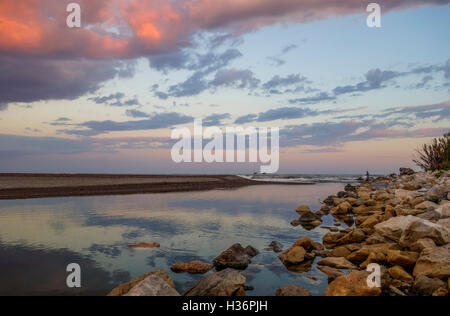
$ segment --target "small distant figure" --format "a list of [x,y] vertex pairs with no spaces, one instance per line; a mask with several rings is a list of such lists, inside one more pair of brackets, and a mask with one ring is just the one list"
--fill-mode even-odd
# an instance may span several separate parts
[[366,173],[366,182],[370,181],[370,175],[368,170]]

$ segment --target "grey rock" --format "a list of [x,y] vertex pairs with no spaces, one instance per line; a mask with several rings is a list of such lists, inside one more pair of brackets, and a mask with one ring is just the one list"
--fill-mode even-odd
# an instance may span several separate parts
[[415,171],[413,169],[409,168],[400,168],[400,176],[410,175],[414,175],[415,173]]
[[282,252],[283,248],[283,246],[280,242],[276,241],[272,241],[269,245],[267,249],[266,247],[267,250],[271,250],[277,253]]
[[276,293],[276,296],[289,296],[293,297],[295,296],[302,297],[306,297],[311,296],[311,295],[308,290],[305,289],[296,285],[287,285],[289,286],[284,286],[278,289]]
[[234,296],[241,292],[241,294],[244,290],[246,279],[239,271],[231,269],[225,269],[225,270],[212,274],[208,276],[203,279],[193,287],[183,294],[185,296]]
[[222,252],[219,256],[214,259],[213,263],[217,270],[222,270],[227,268],[231,268],[235,269],[242,270],[246,269],[251,262],[250,259],[259,253],[256,249],[250,246],[244,248],[239,244],[235,244],[226,250]]
[[412,288],[412,292],[418,295],[425,296],[432,296],[433,293],[440,288],[446,288],[446,285],[442,280],[438,279],[429,278],[425,276],[421,275],[416,278],[416,279]]
[[151,275],[146,278],[135,286],[126,294],[123,296],[180,296],[180,294],[174,289],[165,281],[161,278],[155,275]]

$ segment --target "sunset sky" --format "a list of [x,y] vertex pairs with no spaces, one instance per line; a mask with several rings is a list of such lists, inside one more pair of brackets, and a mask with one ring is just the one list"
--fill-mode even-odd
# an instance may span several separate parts
[[[139,0],[0,0],[0,172],[171,173],[249,173],[259,170],[255,164],[174,164],[170,158],[171,130],[178,126],[192,127],[194,119],[203,119],[207,126],[230,126],[279,127],[281,150],[280,173],[380,173],[392,172],[403,166],[412,166],[413,151],[421,144],[450,130],[450,0],[379,0],[382,10],[382,28],[369,28],[366,23],[368,1],[345,0]],[[71,1],[81,5],[81,28],[68,28],[66,7]]]

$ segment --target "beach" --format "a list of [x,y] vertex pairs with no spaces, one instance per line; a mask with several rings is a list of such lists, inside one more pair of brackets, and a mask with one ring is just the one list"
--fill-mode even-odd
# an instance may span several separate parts
[[227,189],[236,188],[253,185],[271,184],[267,182],[259,182],[232,175],[191,176],[173,175],[117,175],[95,174],[0,174],[0,200],[54,197],[81,196],[114,195],[156,193],[175,192],[200,191],[218,189]]

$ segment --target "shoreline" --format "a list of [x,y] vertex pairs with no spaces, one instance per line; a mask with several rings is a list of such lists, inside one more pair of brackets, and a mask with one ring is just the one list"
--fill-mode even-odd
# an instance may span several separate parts
[[6,173],[0,175],[0,200],[47,198],[79,196],[101,196],[180,192],[201,191],[206,191],[218,189],[235,189],[255,185],[311,185],[314,183],[301,183],[270,181],[256,181],[233,175],[150,175],[133,175],[125,174],[121,175],[99,174],[22,174]]
[[[300,215],[299,222],[306,230],[313,230],[323,224],[322,218],[327,215],[333,215],[335,229],[322,237],[322,242],[317,242],[305,235],[285,250],[279,241],[272,241],[264,251],[274,251],[286,270],[301,274],[311,271],[314,265],[322,273],[328,276],[328,286],[322,296],[449,296],[450,290],[450,171],[438,173],[416,173],[410,169],[401,169],[400,175],[394,174],[369,181],[356,186],[348,185],[340,192],[325,199],[320,210],[313,212],[308,205],[300,205],[295,211]],[[243,273],[261,251],[249,245],[245,247],[238,242],[221,253],[211,262],[194,261],[177,263],[169,268],[176,273],[204,274],[211,272],[185,292],[178,292],[173,279],[164,270],[152,271],[113,289],[107,296],[248,296],[246,292],[254,289],[251,283],[247,285],[247,280]],[[275,296],[312,296],[308,289],[295,284],[281,286],[276,292]],[[341,223],[349,223],[347,228],[341,228]]]

